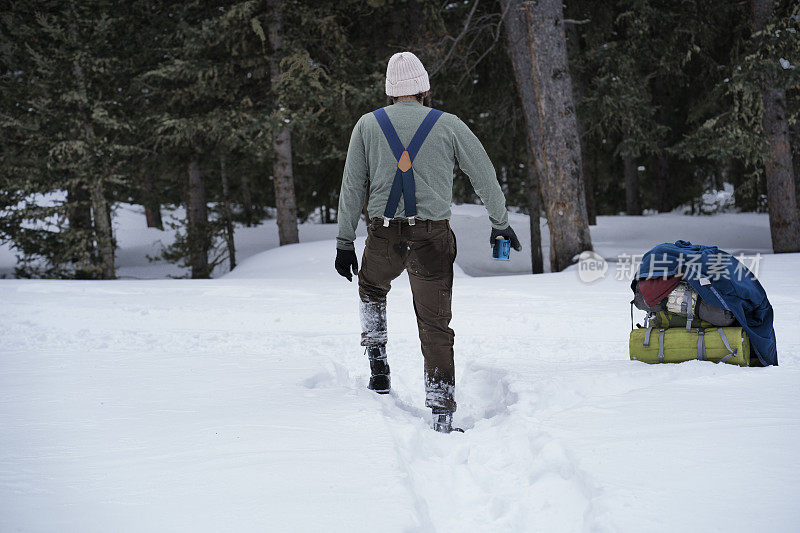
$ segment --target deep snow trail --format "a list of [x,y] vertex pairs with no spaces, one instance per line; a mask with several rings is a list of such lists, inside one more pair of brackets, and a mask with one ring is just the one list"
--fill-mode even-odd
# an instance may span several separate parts
[[227,279],[208,281],[73,282],[3,281],[0,288],[0,529],[28,531],[372,531],[376,524],[388,531],[798,531],[800,463],[795,450],[799,437],[800,332],[793,325],[800,300],[799,255],[767,257],[760,275],[775,308],[780,368],[748,369],[698,362],[650,366],[626,360],[629,319],[627,282],[610,279],[586,286],[570,271],[552,275],[455,279],[453,328],[456,332],[458,423],[468,429],[465,434],[438,435],[427,428],[421,357],[407,278],[398,278],[389,297],[389,351],[394,393],[380,397],[365,389],[369,369],[359,344],[355,287],[329,272],[330,241],[289,247],[255,256]]

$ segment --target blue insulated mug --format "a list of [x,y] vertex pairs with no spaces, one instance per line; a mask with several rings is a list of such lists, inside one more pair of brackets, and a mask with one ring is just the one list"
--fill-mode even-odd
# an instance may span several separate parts
[[510,260],[511,240],[498,236],[495,240],[492,253],[492,258],[498,260]]

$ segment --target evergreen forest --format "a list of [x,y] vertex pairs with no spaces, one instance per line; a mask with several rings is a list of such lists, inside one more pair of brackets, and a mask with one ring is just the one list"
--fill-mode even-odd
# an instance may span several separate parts
[[[736,210],[768,212],[774,252],[800,252],[800,184],[795,184],[800,168],[800,4],[790,0],[564,0],[462,0],[273,0],[217,1],[4,0],[0,16],[0,242],[10,243],[17,255],[17,277],[114,279],[117,247],[112,220],[118,204],[142,205],[149,227],[175,227],[178,236],[159,259],[184,264],[195,278],[208,278],[217,264],[236,265],[235,230],[277,217],[281,244],[298,243],[298,223],[334,224],[345,157],[352,128],[360,116],[386,104],[385,67],[391,54],[409,49],[421,59],[430,75],[432,106],[457,115],[478,135],[492,160],[510,207],[547,218],[552,244],[550,258],[541,258],[538,228],[532,233],[533,272],[541,272],[544,260],[556,271],[569,266],[575,254],[592,247],[588,229],[599,215],[638,215],[682,209],[701,217],[709,213],[702,194],[733,186]],[[455,176],[454,202],[478,202],[466,178]],[[181,206],[182,220],[163,215]]]

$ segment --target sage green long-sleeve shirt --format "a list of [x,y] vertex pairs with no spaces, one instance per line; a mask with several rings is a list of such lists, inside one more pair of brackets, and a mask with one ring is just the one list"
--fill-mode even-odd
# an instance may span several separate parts
[[[486,207],[492,227],[504,230],[509,224],[504,195],[497,180],[494,168],[482,144],[467,126],[455,115],[444,113],[433,127],[413,162],[417,209],[416,218],[420,220],[443,220],[451,217],[452,189],[456,165],[468,176],[473,187]],[[397,162],[377,121],[372,112],[361,116],[352,133],[345,164],[339,203],[337,249],[354,250],[355,232],[369,186],[368,215],[372,218],[383,216],[397,168]],[[385,109],[402,143],[407,146],[430,109],[414,101],[401,101]],[[404,201],[401,197],[395,217],[405,217]]]

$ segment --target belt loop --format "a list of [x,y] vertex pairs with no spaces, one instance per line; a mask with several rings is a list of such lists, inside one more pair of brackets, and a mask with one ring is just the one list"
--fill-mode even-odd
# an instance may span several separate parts
[[431,221],[429,220],[426,221],[427,228],[427,232],[430,233],[431,233]]

